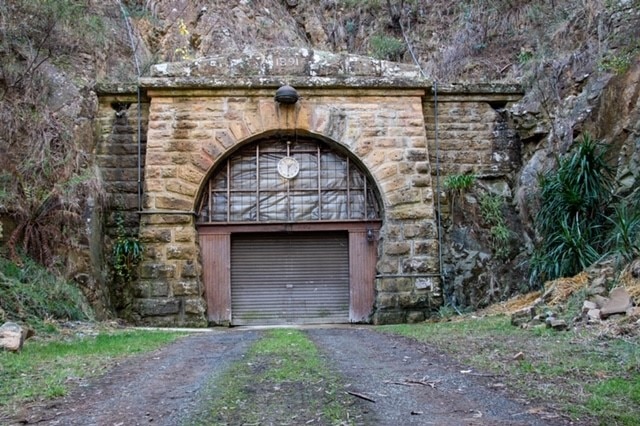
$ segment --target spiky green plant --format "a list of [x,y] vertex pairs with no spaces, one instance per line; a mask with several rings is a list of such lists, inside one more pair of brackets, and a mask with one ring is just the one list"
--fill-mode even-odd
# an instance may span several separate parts
[[606,246],[605,230],[607,222],[606,209],[612,199],[612,172],[604,157],[604,146],[585,133],[574,152],[558,160],[557,171],[540,177],[540,195],[541,207],[535,219],[535,227],[540,239],[531,262],[530,282],[533,287],[539,287],[544,281],[575,274],[597,260],[604,251]]
[[607,218],[611,226],[606,243],[610,251],[618,255],[625,261],[629,261],[636,257],[640,256],[640,210],[624,203],[616,205],[612,216]]
[[503,213],[503,209],[505,202],[503,196],[487,193],[480,195],[479,203],[480,211],[483,218],[490,227],[490,234],[493,253],[500,259],[508,259],[510,252],[510,241],[512,237],[512,232],[508,227]]

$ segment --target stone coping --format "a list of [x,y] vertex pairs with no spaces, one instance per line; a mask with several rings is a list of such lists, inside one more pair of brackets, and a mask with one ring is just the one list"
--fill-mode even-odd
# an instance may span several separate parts
[[156,64],[151,67],[150,72],[151,77],[160,78],[209,77],[280,76],[333,77],[361,77],[374,76],[379,77],[424,78],[420,68],[413,64],[400,63],[344,53],[335,53],[304,48],[288,47],[278,47],[267,49],[246,49],[241,52],[230,52],[214,56],[204,57],[188,61]]
[[[427,96],[434,94],[434,83],[419,79],[364,77],[340,78],[315,77],[269,78],[250,77],[244,78],[155,78],[147,77],[139,79],[143,97],[146,99],[148,90],[177,91],[200,90],[211,90],[220,91],[240,89],[245,92],[241,95],[248,96],[247,90],[254,91],[256,96],[261,96],[260,89],[274,90],[287,83],[297,89],[352,89],[356,90],[395,89],[416,89],[423,90]],[[519,99],[525,93],[521,85],[512,83],[450,83],[435,86],[438,95],[445,96],[461,95],[466,96],[496,96],[503,97],[513,100]],[[135,96],[138,86],[134,83],[129,84],[115,83],[101,83],[96,86],[96,92],[101,96]],[[393,92],[387,94],[393,97]]]
[[494,82],[484,83],[452,83],[439,85],[424,75],[417,65],[387,61],[368,57],[342,53],[335,53],[295,47],[278,47],[264,50],[246,49],[241,52],[233,52],[181,62],[164,63],[152,65],[149,77],[141,77],[137,83],[103,83],[95,86],[99,95],[123,95],[135,93],[140,87],[145,95],[148,89],[181,91],[188,90],[244,90],[275,89],[287,83],[297,89],[424,89],[426,94],[433,94],[436,87],[438,93],[444,95],[504,95],[510,100],[522,96],[523,90],[519,84]]

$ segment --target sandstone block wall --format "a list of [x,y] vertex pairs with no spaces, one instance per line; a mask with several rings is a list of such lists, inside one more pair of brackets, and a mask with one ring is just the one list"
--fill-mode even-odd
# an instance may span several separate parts
[[[217,165],[241,146],[265,136],[306,134],[348,152],[369,172],[381,196],[383,207],[378,242],[373,323],[419,322],[442,305],[439,256],[439,232],[435,209],[437,188],[432,177],[464,172],[501,178],[510,173],[520,152],[510,136],[500,108],[521,95],[511,86],[456,87],[444,88],[438,93],[415,66],[304,49],[283,48],[257,52],[245,52],[237,57],[223,56],[153,66],[151,77],[141,80],[149,105],[148,109],[142,207],[139,234],[146,252],[134,290],[134,309],[141,323],[164,325],[206,325],[201,256],[195,222],[200,194]],[[129,121],[114,122],[112,103],[107,95],[102,103],[101,131],[105,149],[122,159],[104,154],[101,164],[116,193],[121,188],[125,206],[131,206],[131,187],[125,170],[132,162],[124,141],[130,139]],[[276,89],[286,83],[296,87],[301,97],[295,105],[279,105],[273,98]],[[114,138],[110,136],[116,127],[122,134]]]
[[[137,285],[138,309],[144,322],[198,324],[204,319],[204,303],[194,219],[200,189],[220,160],[243,143],[264,135],[285,131],[310,134],[347,149],[363,163],[377,183],[384,203],[383,227],[380,232],[380,250],[378,266],[376,323],[403,320],[412,309],[422,312],[438,304],[438,296],[437,231],[434,224],[433,191],[428,167],[423,167],[429,160],[420,91],[400,91],[392,95],[378,90],[352,92],[312,89],[300,92],[304,100],[293,106],[279,106],[273,99],[273,91],[149,91],[151,100],[145,173],[145,186],[140,236],[149,253],[141,267],[141,276]],[[397,280],[404,285],[391,285]]]
[[[138,201],[138,162],[140,162],[140,176],[143,180],[146,147],[149,100],[145,98],[141,99],[140,148],[138,144],[138,113],[137,96],[133,94],[101,96],[98,114],[96,121],[98,140],[96,151],[96,162],[108,194],[107,207],[110,212],[110,217],[106,224],[109,229],[113,226],[113,214],[121,213],[127,226],[133,234],[137,236],[139,219],[138,212],[139,208]],[[140,158],[137,156],[140,149]]]

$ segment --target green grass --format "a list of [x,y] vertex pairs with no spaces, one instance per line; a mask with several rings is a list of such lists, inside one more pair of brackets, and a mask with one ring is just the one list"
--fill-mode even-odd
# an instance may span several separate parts
[[0,321],[7,320],[22,322],[29,324],[38,330],[45,326],[44,319],[89,320],[93,317],[92,309],[78,287],[51,273],[47,269],[26,257],[21,259],[23,264],[19,266],[0,255],[0,307],[8,318],[0,318]]
[[102,373],[118,359],[131,355],[153,350],[178,338],[182,334],[166,332],[144,331],[126,331],[128,332],[101,333],[94,337],[76,338],[70,341],[28,341],[20,353],[0,352],[0,414],[11,415],[15,407],[30,401],[48,399],[66,395],[72,386],[84,379]]
[[208,425],[249,424],[304,424],[308,421],[321,419],[321,424],[350,425],[348,409],[340,400],[341,385],[338,376],[327,368],[314,345],[301,331],[289,329],[276,329],[268,332],[250,348],[245,359],[236,363],[212,384],[210,401],[205,413],[199,415],[189,424]]
[[[578,421],[598,424],[617,425],[640,424],[640,341],[638,337],[610,339],[602,337],[597,330],[584,329],[579,331],[556,332],[543,327],[523,330],[510,325],[509,317],[468,318],[458,321],[416,325],[396,325],[380,327],[382,331],[404,335],[426,343],[450,355],[463,366],[494,374],[519,394],[534,400],[550,403],[554,408]],[[524,359],[519,361],[512,360],[517,352],[524,352]]]

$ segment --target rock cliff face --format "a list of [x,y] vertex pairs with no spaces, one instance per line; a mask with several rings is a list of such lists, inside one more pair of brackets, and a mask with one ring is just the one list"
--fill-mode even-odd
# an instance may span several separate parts
[[[615,167],[618,195],[631,196],[637,192],[640,156],[640,62],[640,0],[573,0],[502,2],[391,1],[311,0],[232,0],[223,2],[199,0],[121,0],[115,8],[98,1],[87,2],[87,10],[103,25],[92,33],[75,34],[72,26],[64,26],[65,42],[47,47],[55,54],[45,58],[23,48],[10,48],[3,44],[0,53],[4,58],[18,57],[18,67],[41,62],[35,69],[26,69],[55,89],[38,99],[53,124],[69,130],[70,138],[81,143],[74,149],[97,153],[99,157],[82,159],[82,167],[87,171],[100,160],[91,128],[96,119],[96,81],[125,87],[136,82],[154,63],[179,61],[282,46],[364,55],[407,63],[417,62],[427,77],[439,83],[496,81],[523,84],[526,96],[515,105],[492,105],[504,117],[501,132],[505,150],[519,166],[498,181],[489,176],[481,177],[477,187],[506,196],[505,217],[514,234],[504,261],[499,259],[486,232],[491,227],[479,214],[465,216],[469,222],[450,223],[444,246],[453,248],[445,253],[452,284],[447,293],[459,304],[475,306],[506,296],[520,287],[526,273],[526,261],[534,235],[531,223],[536,211],[537,174],[554,168],[556,155],[570,151],[576,139],[586,131],[607,144],[611,164]],[[69,275],[78,279],[87,291],[107,306],[110,302],[102,295],[105,277],[85,273],[87,269],[105,270],[108,260],[98,253],[89,254],[86,235],[101,234],[94,224],[102,218],[90,215],[92,202],[85,202],[88,222],[77,255],[70,256]],[[473,212],[479,208],[480,195],[471,192],[457,205]],[[2,12],[5,21],[21,20],[30,13],[13,6]],[[114,217],[106,215],[107,235],[115,236]],[[6,71],[3,75],[3,99],[6,104],[10,87]],[[3,237],[7,240],[13,226],[5,215]],[[32,31],[24,37],[36,40],[45,33]],[[135,228],[135,214],[130,212],[126,226]],[[117,192],[120,182],[115,176],[109,190]],[[1,147],[4,158],[15,158],[5,147]],[[11,36],[12,25],[3,25],[3,32]]]

